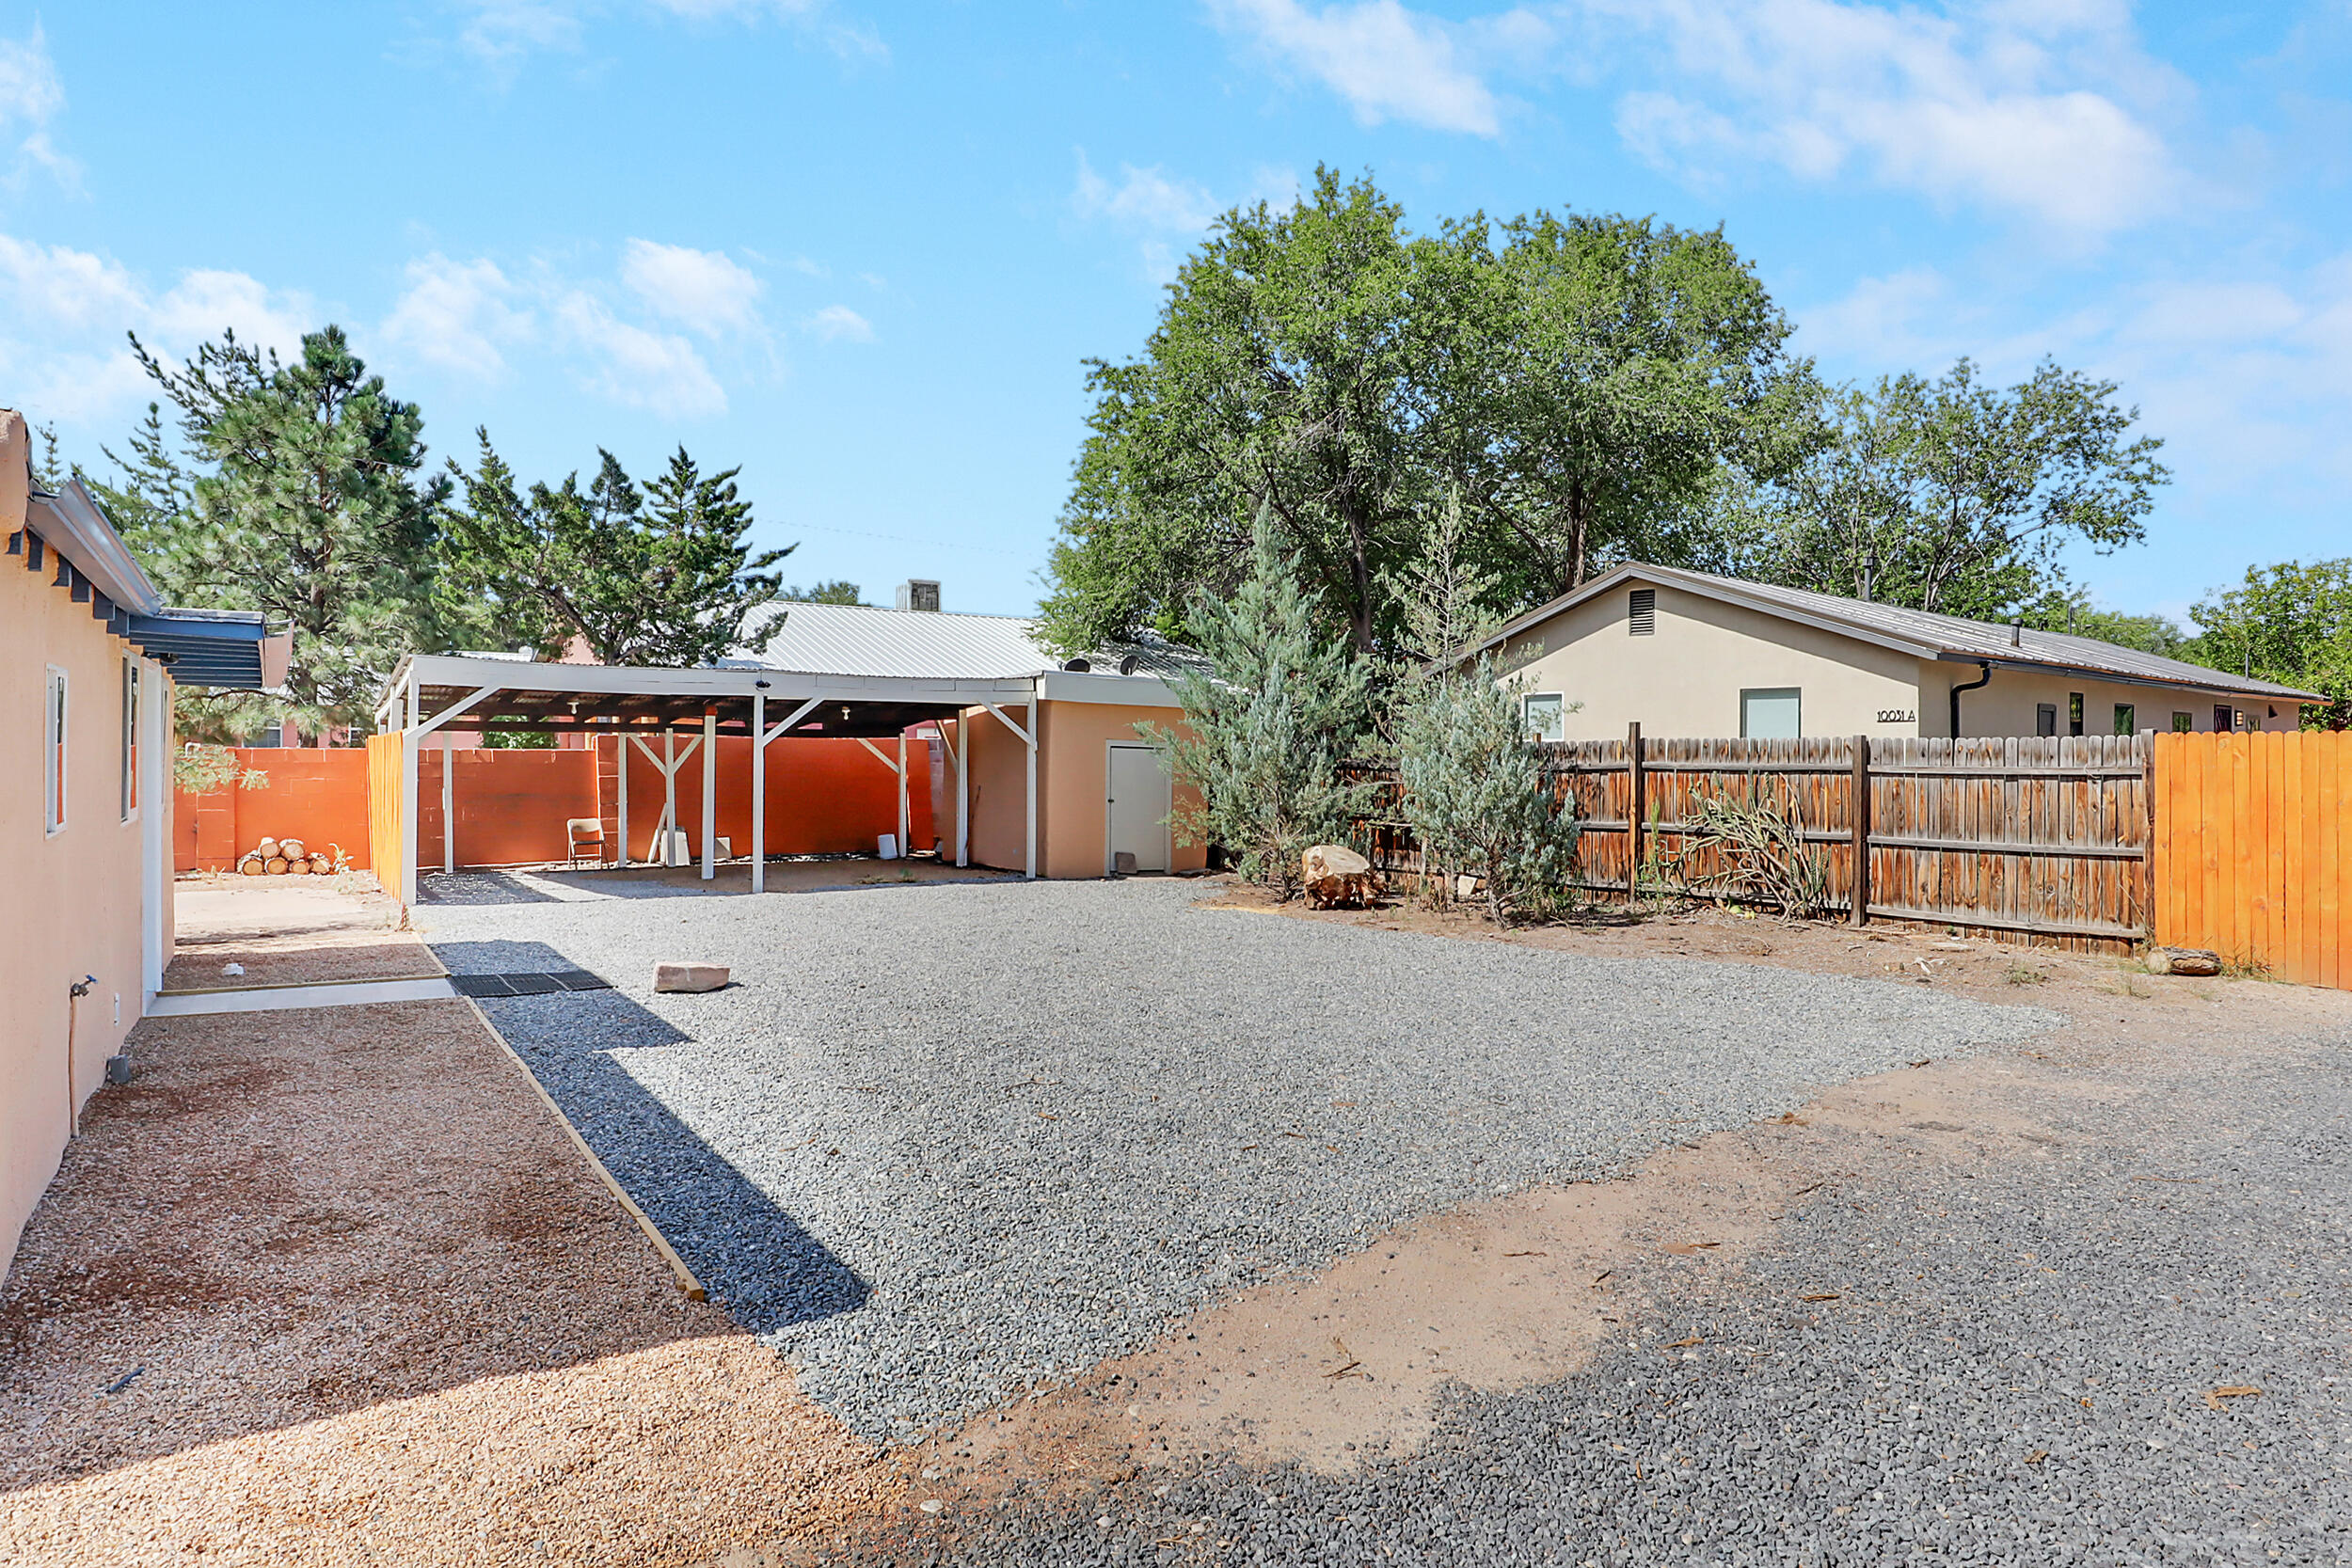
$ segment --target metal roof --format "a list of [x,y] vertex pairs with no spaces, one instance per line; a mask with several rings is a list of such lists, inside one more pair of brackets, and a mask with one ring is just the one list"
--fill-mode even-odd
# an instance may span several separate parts
[[256,611],[167,609],[151,615],[131,615],[126,636],[167,665],[175,683],[184,686],[264,691],[283,684],[290,637],[270,638],[262,613]]
[[[763,651],[721,661],[723,667],[867,676],[972,679],[1025,678],[1067,668],[1071,663],[1035,640],[1035,622],[1026,618],[939,611],[905,611],[876,607],[796,603],[781,608],[785,622]],[[1133,641],[1112,644],[1085,656],[1086,665],[1098,673],[1117,673],[1129,657],[1136,660],[1129,673],[1165,680],[1203,665],[1198,654],[1148,634]]]
[[2085,673],[2137,684],[2150,684],[2308,702],[2320,700],[2315,693],[2079,636],[1992,623],[1688,570],[1629,562],[1516,619],[1469,655],[1497,646],[1567,609],[1631,580],[1677,588],[1843,634],[1923,657]]

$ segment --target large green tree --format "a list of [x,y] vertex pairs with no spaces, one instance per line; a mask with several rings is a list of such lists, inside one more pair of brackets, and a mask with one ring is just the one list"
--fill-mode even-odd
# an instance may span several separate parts
[[2201,633],[2185,651],[2185,657],[2211,667],[2318,692],[2326,701],[2305,710],[2305,726],[2342,729],[2352,723],[2352,558],[2249,567],[2242,582],[2197,603],[2190,611]]
[[1373,647],[1383,624],[1379,581],[1412,531],[1423,478],[1413,450],[1418,419],[1409,318],[1415,265],[1401,210],[1365,180],[1348,182],[1322,167],[1311,189],[1286,210],[1263,203],[1228,213],[1181,269],[1141,356],[1125,362],[1089,361],[1089,387],[1096,400],[1052,562],[1042,618],[1046,637],[1066,648],[1093,647],[1148,623],[1175,634],[1196,592],[1231,589],[1249,560],[1251,517],[1263,506],[1278,518],[1305,579],[1360,652]]
[[1670,521],[1690,513],[1726,459],[1769,469],[1790,386],[1806,384],[1805,367],[1785,357],[1786,322],[1720,231],[1690,232],[1644,219],[1539,213],[1498,226],[1476,214],[1415,237],[1399,208],[1370,182],[1319,169],[1313,185],[1287,209],[1263,204],[1228,213],[1177,275],[1160,319],[1137,358],[1089,365],[1095,405],[1052,562],[1043,630],[1058,645],[1085,648],[1147,623],[1173,634],[1194,592],[1229,590],[1244,569],[1253,512],[1270,505],[1332,624],[1360,654],[1404,655],[1404,616],[1435,511],[1453,497],[1466,519],[1455,539],[1460,564],[1493,579],[1497,610],[1522,609],[1577,584],[1599,565],[1651,545],[1675,546]]
[[611,452],[600,451],[597,472],[583,487],[576,472],[558,484],[523,484],[482,430],[473,470],[452,469],[465,491],[450,520],[445,618],[469,617],[480,635],[551,656],[578,636],[599,662],[694,667],[739,651],[757,652],[782,624],[777,615],[754,627],[753,615],[781,596],[781,578],[770,570],[796,546],[755,553],[749,541],[754,513],[736,486],[737,468],[707,476],[681,447],[656,477],[640,485]]
[[2160,439],[2135,433],[2139,412],[2116,403],[2117,387],[2045,362],[2025,382],[2005,389],[1986,385],[1964,357],[1943,378],[1892,375],[1868,388],[1835,388],[1800,422],[1789,443],[1804,453],[1756,498],[1775,523],[1773,547],[1756,553],[1750,567],[1757,576],[1848,596],[1983,619],[2007,619],[2068,591],[2060,552],[2084,544],[2102,553],[2139,541],[2156,491],[2170,476],[2156,459]]
[[1631,555],[1679,557],[1669,525],[1698,502],[1727,461],[1774,469],[1788,413],[1811,388],[1808,367],[1785,356],[1789,325],[1721,230],[1685,230],[1646,218],[1537,213],[1491,229],[1482,216],[1448,225],[1444,243],[1426,250],[1421,333],[1436,454],[1484,523],[1486,552],[1517,604],[1534,604],[1579,586],[1597,568]]
[[95,485],[168,598],[188,606],[260,610],[294,634],[283,704],[239,696],[190,703],[190,729],[236,736],[284,715],[313,735],[330,726],[363,725],[398,658],[431,640],[432,581],[448,481],[427,473],[418,406],[392,397],[353,352],[339,326],[305,335],[299,355],[287,363],[225,334],[174,370],[132,339],[138,359],[178,413],[176,446],[156,405],[132,438],[128,459],[107,452],[122,474],[115,483]]

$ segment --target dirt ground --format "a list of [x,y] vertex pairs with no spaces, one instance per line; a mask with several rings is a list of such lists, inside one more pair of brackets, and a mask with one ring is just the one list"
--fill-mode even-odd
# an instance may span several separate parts
[[[165,990],[190,990],[439,975],[443,971],[427,947],[414,940],[394,940],[401,911],[396,901],[379,892],[368,874],[333,878],[250,878],[230,873],[206,873],[181,877],[174,890],[176,948],[163,978]],[[229,964],[242,965],[242,974],[225,973]]]
[[[437,1002],[147,1021],[132,1036],[135,1081],[102,1091],[25,1235],[0,1299],[0,1561],[64,1563],[471,1563],[546,1560],[634,1564],[703,1560],[748,1539],[802,1533],[882,1506],[898,1484],[874,1453],[797,1393],[788,1368],[711,1307],[691,1302],[468,1006]],[[417,942],[380,926],[342,949],[415,972]]]

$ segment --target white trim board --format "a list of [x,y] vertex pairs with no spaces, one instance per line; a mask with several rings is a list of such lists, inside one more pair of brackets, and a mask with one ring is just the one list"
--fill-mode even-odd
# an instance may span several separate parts
[[182,994],[159,993],[147,1010],[150,1017],[193,1016],[456,998],[454,985],[445,977],[337,983]]

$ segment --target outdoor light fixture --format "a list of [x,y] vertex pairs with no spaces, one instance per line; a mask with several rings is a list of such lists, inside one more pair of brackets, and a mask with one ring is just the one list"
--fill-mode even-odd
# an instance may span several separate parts
[[755,681],[755,689],[763,690],[771,689],[771,684],[769,681],[763,679]]

